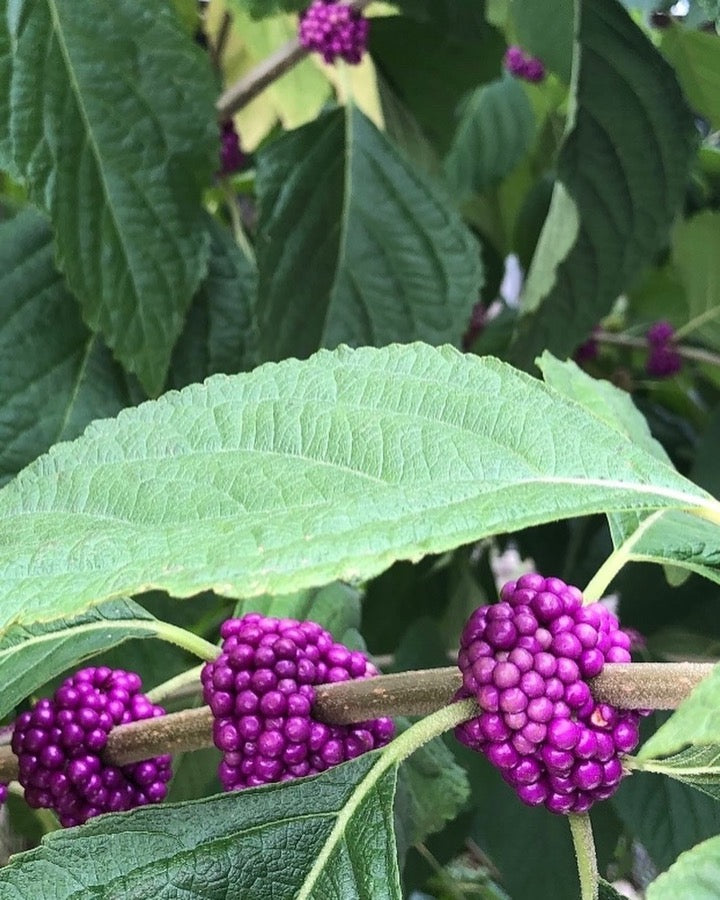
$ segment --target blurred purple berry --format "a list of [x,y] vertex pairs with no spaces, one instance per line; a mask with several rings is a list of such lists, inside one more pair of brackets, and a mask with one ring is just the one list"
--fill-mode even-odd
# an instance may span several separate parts
[[682,358],[673,345],[675,331],[671,323],[664,319],[653,324],[648,330],[646,335],[649,351],[645,368],[648,375],[658,378],[665,378],[676,374],[682,367]]
[[508,72],[513,76],[532,83],[538,83],[544,80],[546,73],[544,65],[540,59],[526,54],[519,46],[513,45],[508,48],[505,54],[504,61],[504,65]]
[[246,164],[246,158],[240,147],[240,141],[233,122],[228,121],[222,124],[221,129],[220,170],[222,175],[230,175],[240,170]]
[[19,780],[25,791],[25,799],[32,808],[53,808],[65,828],[78,825],[101,813],[121,811],[164,800],[171,775],[171,758],[168,754],[121,767],[106,764],[101,758],[110,730],[117,725],[164,715],[162,708],[151,703],[141,691],[141,680],[135,673],[103,667],[87,667],[65,680],[52,697],[39,700],[31,711],[22,713],[16,720],[11,746],[18,758]]
[[0,805],[6,801],[8,792],[7,788],[7,784],[3,783],[0,783]]
[[331,635],[315,622],[273,618],[251,613],[240,618],[226,620],[221,627],[222,651],[218,658],[204,666],[201,676],[204,698],[214,714],[214,744],[224,753],[218,774],[225,789],[232,790],[312,775],[388,743],[395,733],[392,719],[381,718],[350,725],[328,725],[315,720],[311,714],[316,685],[374,676],[378,672],[361,651],[354,651],[334,641]]
[[647,331],[646,338],[649,345],[655,347],[664,346],[674,338],[675,330],[671,323],[666,320],[662,320],[653,324]]
[[541,805],[558,814],[587,811],[595,801],[608,798],[615,791],[623,776],[621,757],[637,745],[639,711],[620,710],[593,700],[587,680],[600,672],[606,662],[630,662],[630,637],[620,628],[617,618],[600,602],[583,607],[581,591],[557,579],[530,573],[503,585],[499,603],[477,609],[464,626],[458,661],[464,680],[456,698],[475,697],[483,713],[456,728],[456,737],[470,748],[483,752],[527,805]]
[[370,22],[359,11],[346,3],[327,0],[315,0],[301,16],[298,35],[301,45],[308,50],[318,52],[326,63],[332,64],[336,59],[341,58],[350,64],[359,64],[366,48]]
[[463,350],[468,350],[484,329],[487,323],[487,309],[485,305],[482,301],[478,301],[473,308],[469,324],[462,341]]

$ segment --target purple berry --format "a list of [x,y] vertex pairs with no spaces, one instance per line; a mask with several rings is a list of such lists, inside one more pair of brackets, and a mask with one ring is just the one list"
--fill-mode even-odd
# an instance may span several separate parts
[[241,149],[239,137],[235,128],[234,124],[231,120],[222,124],[221,129],[220,170],[221,174],[226,175],[230,175],[242,169],[246,162],[246,158]]
[[546,74],[544,65],[540,59],[525,54],[523,50],[517,46],[510,46],[507,50],[504,59],[504,65],[508,72],[514,76],[532,83],[538,83],[544,80]]
[[673,345],[675,330],[671,323],[664,319],[655,323],[648,329],[646,336],[649,352],[646,364],[646,371],[650,376],[660,378],[668,377],[677,373],[682,367],[682,358]]
[[596,800],[608,798],[623,778],[621,755],[632,751],[637,744],[639,711],[618,710],[607,704],[595,704],[587,679],[599,674],[606,663],[629,662],[630,639],[607,608],[597,603],[583,607],[580,590],[559,580],[532,573],[505,585],[500,592],[501,602],[475,610],[464,628],[458,658],[464,681],[457,698],[475,696],[482,714],[458,727],[455,735],[466,745],[484,753],[528,805],[545,805],[550,811],[560,814],[587,811]]
[[308,50],[318,52],[327,64],[332,64],[338,57],[350,64],[359,64],[366,48],[370,22],[359,11],[346,3],[329,0],[315,0],[301,16],[298,35],[301,45]]
[[30,806],[54,809],[64,827],[81,824],[90,818],[109,811],[121,811],[164,799],[171,774],[171,758],[164,756],[121,767],[109,766],[100,759],[110,731],[115,724],[130,722],[165,714],[163,709],[150,703],[140,691],[141,681],[135,673],[101,667],[88,667],[77,672],[59,687],[53,697],[40,700],[31,713],[23,713],[17,718],[11,746],[19,759],[19,778]]
[[[227,620],[221,627],[222,651],[218,658],[204,666],[201,677],[205,700],[216,715],[213,733],[214,743],[224,754],[218,772],[226,791],[315,774],[388,743],[394,734],[393,722],[386,718],[347,726],[329,725],[313,720],[311,710],[317,684],[372,677],[378,672],[364,655],[335,642],[317,623],[275,618],[251,613],[241,618]],[[475,689],[478,685],[469,671],[467,676]]]

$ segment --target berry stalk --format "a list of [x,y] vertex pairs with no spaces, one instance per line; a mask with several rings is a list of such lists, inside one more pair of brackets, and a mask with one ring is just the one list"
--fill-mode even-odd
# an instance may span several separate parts
[[[451,703],[462,679],[456,666],[379,676],[366,680],[342,682],[317,686],[313,714],[327,723],[347,724],[381,716],[426,715]],[[695,686],[712,672],[714,664],[688,663],[608,663],[600,675],[590,680],[593,697],[598,701],[612,704],[621,708],[674,709],[687,697]],[[109,734],[104,757],[109,764],[124,765],[146,759],[158,754],[200,749],[212,746],[213,716],[208,706],[115,727]],[[8,781],[17,777],[17,760],[8,746],[0,747],[0,781]]]

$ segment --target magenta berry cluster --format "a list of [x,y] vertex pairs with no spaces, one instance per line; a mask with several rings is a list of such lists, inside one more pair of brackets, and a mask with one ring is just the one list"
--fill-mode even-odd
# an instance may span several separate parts
[[245,164],[246,158],[241,149],[239,137],[232,121],[228,121],[222,124],[221,129],[220,168],[221,174],[226,175],[232,174],[240,170]]
[[598,602],[583,607],[581,591],[557,578],[546,578],[533,572],[504,585],[498,603],[478,608],[463,629],[458,663],[464,678],[457,698],[475,697],[483,713],[457,727],[456,735],[462,743],[485,754],[526,805],[543,805],[553,813],[578,813],[587,811],[595,801],[608,798],[615,792],[623,776],[622,757],[637,746],[639,712],[622,710],[594,701],[587,680],[599,674],[606,663],[630,662],[630,638],[620,629],[617,618]]
[[646,371],[651,377],[662,378],[669,377],[677,373],[682,367],[682,358],[673,345],[675,331],[671,323],[663,319],[653,324],[648,330],[646,336],[649,351],[646,363]]
[[546,73],[544,65],[541,60],[536,57],[527,54],[518,46],[513,45],[508,48],[504,57],[504,67],[514,76],[532,83],[538,83],[544,80]]
[[301,16],[299,27],[299,42],[308,50],[318,52],[326,63],[333,63],[338,57],[351,64],[359,64],[366,48],[370,22],[358,10],[343,2],[328,2],[328,0],[315,0]]
[[7,797],[7,784],[3,783],[0,783],[0,805],[6,801]]
[[225,789],[231,790],[312,775],[388,743],[394,732],[392,719],[381,718],[350,725],[328,725],[314,719],[312,713],[316,685],[375,676],[378,672],[361,651],[353,651],[338,642],[316,622],[282,619],[250,613],[242,617],[226,620],[221,627],[222,651],[218,658],[204,666],[201,676],[205,700],[214,715],[213,743],[224,753],[218,774]]
[[105,667],[89,667],[80,670],[64,681],[51,698],[40,699],[31,711],[24,712],[16,719],[11,748],[18,758],[19,780],[25,791],[25,798],[30,807],[54,809],[62,825],[68,827],[80,824],[101,813],[123,811],[146,804],[160,802],[165,798],[171,774],[171,756],[164,755],[125,766],[108,765],[102,758],[110,730],[115,726],[162,715],[165,710],[153,704],[141,691],[141,678],[135,673]]

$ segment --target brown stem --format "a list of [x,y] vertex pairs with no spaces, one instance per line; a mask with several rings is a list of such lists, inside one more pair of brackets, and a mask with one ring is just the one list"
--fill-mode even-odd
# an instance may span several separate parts
[[[318,719],[328,723],[347,724],[381,716],[422,715],[436,711],[451,702],[461,682],[461,675],[456,667],[405,672],[359,681],[353,681],[317,686],[313,713]],[[632,663],[628,664],[608,664],[600,675],[589,681],[596,700],[623,708],[674,709],[685,699],[696,685],[713,671],[714,664],[688,663]],[[212,746],[212,715],[209,707],[201,707],[117,727],[110,733],[104,755],[107,762],[117,765],[124,765],[161,754],[200,749]],[[0,747],[0,781],[9,781],[17,776],[17,761],[8,746]]]

